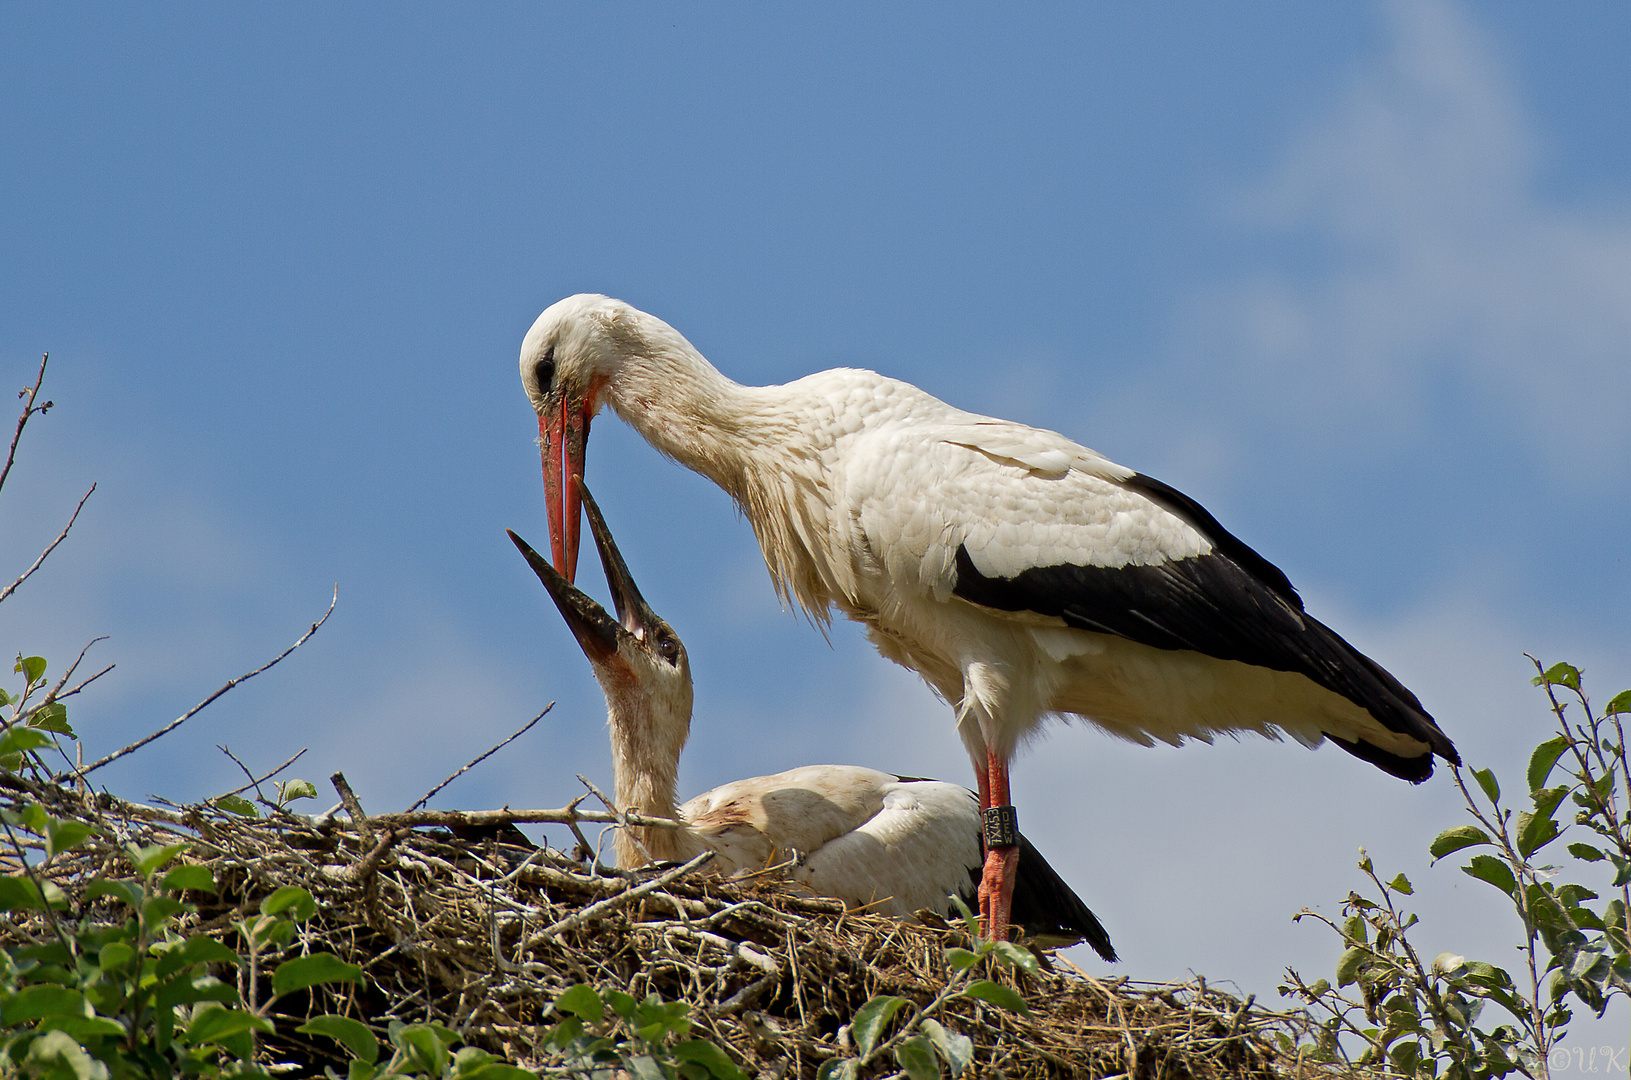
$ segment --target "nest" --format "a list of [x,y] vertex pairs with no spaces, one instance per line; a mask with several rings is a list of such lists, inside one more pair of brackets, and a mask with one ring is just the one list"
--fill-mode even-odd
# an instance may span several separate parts
[[[617,822],[621,814],[578,809],[524,812],[425,812],[367,817],[352,797],[349,814],[241,816],[213,804],[144,806],[75,788],[8,776],[0,780],[0,806],[39,801],[53,814],[92,822],[100,834],[46,863],[46,875],[68,895],[72,912],[97,918],[105,901],[84,902],[84,886],[95,877],[131,877],[125,845],[187,842],[187,859],[210,867],[220,893],[188,893],[196,908],[185,928],[240,946],[232,926],[280,886],[299,885],[315,897],[319,909],[283,952],[236,974],[245,1001],[269,999],[263,976],[279,959],[324,950],[364,968],[363,981],[279,999],[264,1054],[320,1076],[325,1065],[344,1076],[347,1062],[335,1043],[294,1033],[312,1015],[339,1012],[383,1030],[392,1021],[441,1023],[471,1044],[548,1075],[562,1066],[545,1036],[560,1018],[550,1011],[559,992],[578,983],[688,1003],[694,1036],[716,1042],[751,1077],[813,1077],[824,1062],[855,1054],[848,1024],[860,1005],[880,992],[926,1005],[948,981],[947,948],[971,945],[962,925],[905,922],[795,893],[769,876],[740,882],[710,878],[698,863],[621,872],[555,849],[527,847],[512,822],[543,821],[577,822]],[[936,1015],[946,1028],[966,1035],[976,1047],[971,1076],[1166,1078],[1330,1076],[1304,1052],[1315,1026],[1302,1014],[1265,1011],[1204,983],[1156,984],[1090,977],[1062,958],[1044,956],[1040,975],[1005,969],[990,976],[1017,989],[1033,1010],[1027,1017],[973,999],[953,999]],[[14,912],[0,921],[7,944],[46,939],[41,914]],[[894,1076],[894,1063],[878,1059],[863,1075]]]

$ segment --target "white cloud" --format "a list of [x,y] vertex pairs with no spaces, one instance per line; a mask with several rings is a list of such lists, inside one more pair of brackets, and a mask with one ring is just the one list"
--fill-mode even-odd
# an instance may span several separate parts
[[1344,444],[1386,457],[1385,445],[1443,420],[1433,400],[1449,400],[1487,416],[1547,463],[1590,478],[1623,466],[1631,436],[1622,414],[1631,394],[1631,192],[1616,206],[1573,207],[1550,203],[1537,187],[1538,138],[1488,42],[1457,7],[1441,2],[1395,2],[1386,7],[1393,31],[1390,50],[1354,75],[1334,113],[1311,125],[1258,186],[1238,200],[1237,217],[1257,240],[1278,242],[1287,262],[1215,291],[1190,310],[1177,352],[1210,365],[1211,377],[1302,433],[1336,430]]

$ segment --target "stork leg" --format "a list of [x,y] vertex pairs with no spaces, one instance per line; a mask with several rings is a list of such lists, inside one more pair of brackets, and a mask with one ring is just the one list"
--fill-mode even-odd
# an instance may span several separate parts
[[1008,762],[994,753],[987,752],[987,767],[979,779],[986,853],[979,893],[983,931],[988,941],[1008,940],[1011,908],[1020,852],[1013,808],[1010,802]]

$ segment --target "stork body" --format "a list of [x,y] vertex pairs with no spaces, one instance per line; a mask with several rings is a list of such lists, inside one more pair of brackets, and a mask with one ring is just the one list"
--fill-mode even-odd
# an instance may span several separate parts
[[[607,699],[617,805],[625,811],[683,822],[683,827],[638,826],[618,831],[615,840],[620,866],[642,865],[646,858],[681,861],[714,850],[713,868],[724,875],[782,865],[786,876],[817,894],[902,917],[927,909],[946,915],[951,894],[971,899],[982,868],[980,809],[975,792],[947,782],[905,777],[857,766],[817,765],[727,783],[677,806],[676,769],[689,732],[693,696],[688,657],[675,631],[644,602],[595,505],[585,492],[583,497],[617,611],[617,619],[576,588],[512,532],[511,537],[545,585],[592,664]],[[1035,850],[1022,842],[1014,921],[1044,943],[1067,944],[1085,940],[1108,961],[1116,957],[1099,921]]]
[[[1080,717],[1117,736],[1147,745],[1246,731],[1317,745],[1325,738],[1394,775],[1417,782],[1430,776],[1434,754],[1457,762],[1455,750],[1411,692],[1306,612],[1286,576],[1184,495],[1051,431],[961,411],[908,384],[864,370],[834,369],[775,387],[742,387],[719,373],[671,326],[618,300],[584,294],[561,301],[542,313],[522,344],[522,381],[539,417],[554,558],[570,575],[576,556],[578,507],[559,477],[581,472],[589,421],[607,404],[659,451],[712,479],[733,497],[753,526],[777,590],[823,621],[834,608],[863,624],[880,653],[918,672],[952,707],[987,808],[1008,805],[1008,761],[1049,716]],[[988,834],[989,855],[980,900],[998,936],[1017,863],[1007,829]]]

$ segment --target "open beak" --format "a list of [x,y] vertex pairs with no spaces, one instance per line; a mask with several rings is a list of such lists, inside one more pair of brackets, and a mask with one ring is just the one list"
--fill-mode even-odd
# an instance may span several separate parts
[[586,511],[620,623],[630,633],[643,640],[646,630],[657,621],[657,616],[642,597],[602,515],[580,475],[572,478],[573,495],[581,497],[581,504]]
[[565,481],[574,476],[582,476],[591,415],[588,400],[574,401],[573,396],[562,390],[549,395],[545,407],[539,416],[539,429],[553,563],[569,583],[574,581],[579,545],[580,507],[576,488]]
[[507,530],[509,536],[547,590],[585,653],[594,664],[604,663],[617,653],[618,635],[623,632],[622,627],[596,602],[572,584],[524,540],[512,531]]

